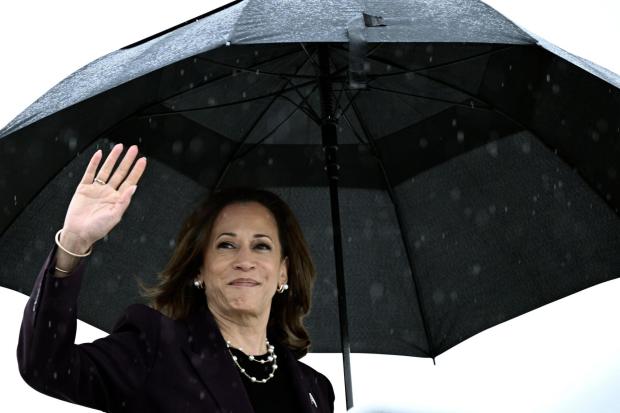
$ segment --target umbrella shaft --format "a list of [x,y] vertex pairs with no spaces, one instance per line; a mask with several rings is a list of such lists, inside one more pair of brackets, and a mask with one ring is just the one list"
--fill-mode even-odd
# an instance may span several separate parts
[[325,154],[325,169],[329,182],[335,260],[336,268],[341,345],[343,360],[343,366],[345,382],[345,390],[347,410],[353,408],[352,384],[350,358],[350,346],[347,311],[342,246],[341,226],[339,210],[338,185],[339,173],[337,131],[337,126],[333,116],[333,96],[329,65],[329,53],[327,44],[320,44],[319,49],[319,63],[320,71],[319,82],[322,116],[322,123],[321,128],[323,147]]

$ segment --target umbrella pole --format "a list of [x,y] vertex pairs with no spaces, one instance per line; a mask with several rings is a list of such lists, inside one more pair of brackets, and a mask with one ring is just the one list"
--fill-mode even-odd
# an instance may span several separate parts
[[323,149],[325,153],[325,170],[329,179],[330,200],[334,245],[337,285],[341,344],[345,384],[346,405],[348,410],[353,407],[352,385],[350,357],[350,346],[347,311],[342,246],[341,225],[339,211],[338,184],[340,168],[337,155],[338,146],[337,137],[337,125],[334,116],[334,107],[331,78],[329,64],[329,52],[327,44],[319,44],[319,84],[322,118],[321,129]]

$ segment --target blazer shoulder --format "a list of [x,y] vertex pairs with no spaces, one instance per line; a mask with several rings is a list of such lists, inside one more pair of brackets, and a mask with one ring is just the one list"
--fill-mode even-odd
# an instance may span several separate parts
[[312,384],[320,389],[320,393],[325,396],[328,402],[333,406],[335,396],[334,392],[333,387],[329,379],[323,374],[319,372],[313,368],[299,360],[297,360],[300,369],[306,377],[310,380]]
[[133,331],[139,331],[141,335],[150,340],[157,341],[161,327],[162,322],[167,318],[157,310],[143,304],[130,304],[117,320],[112,330],[112,334]]

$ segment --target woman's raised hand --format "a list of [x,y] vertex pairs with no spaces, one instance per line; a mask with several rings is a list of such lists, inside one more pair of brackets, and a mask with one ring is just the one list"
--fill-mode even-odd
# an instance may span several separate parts
[[76,253],[84,253],[96,242],[108,234],[120,221],[124,213],[130,204],[131,198],[146,167],[146,158],[142,157],[133,164],[138,152],[138,147],[134,145],[129,148],[116,170],[112,173],[115,165],[123,150],[123,144],[116,144],[101,167],[97,172],[103,154],[99,149],[91,158],[84,175],[74,194],[67,211],[60,239],[61,244],[66,248]]

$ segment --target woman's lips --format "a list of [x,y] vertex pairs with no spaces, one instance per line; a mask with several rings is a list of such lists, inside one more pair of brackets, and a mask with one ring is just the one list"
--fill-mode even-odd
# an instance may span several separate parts
[[229,283],[228,285],[239,287],[252,287],[257,286],[260,284],[256,281],[248,278],[239,278],[241,279],[236,279]]

